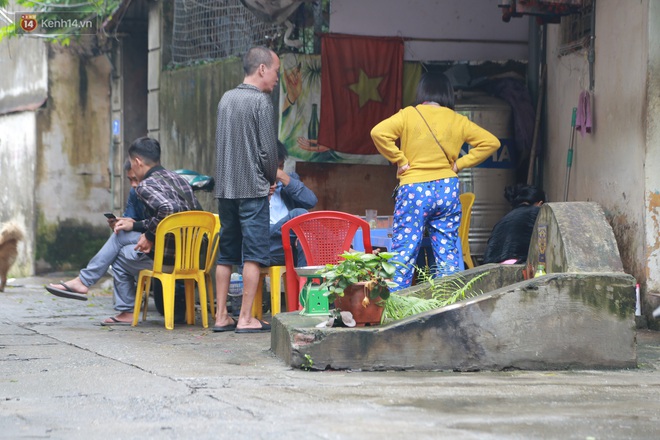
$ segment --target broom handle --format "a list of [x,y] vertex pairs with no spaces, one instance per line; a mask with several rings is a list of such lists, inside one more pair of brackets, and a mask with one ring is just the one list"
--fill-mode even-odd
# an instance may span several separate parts
[[569,149],[567,153],[567,167],[565,185],[564,197],[564,201],[567,201],[568,197],[568,191],[570,180],[570,174],[572,165],[573,157],[573,151],[575,136],[576,117],[578,108],[574,107],[572,112],[571,127],[571,132]]

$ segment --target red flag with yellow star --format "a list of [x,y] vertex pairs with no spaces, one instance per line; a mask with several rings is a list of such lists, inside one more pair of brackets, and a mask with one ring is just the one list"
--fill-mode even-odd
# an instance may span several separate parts
[[378,123],[394,114],[401,108],[404,46],[401,38],[373,37],[333,34],[325,34],[322,38],[321,71],[321,111],[318,138],[318,144],[343,153],[360,154],[378,154],[370,135],[371,129]]

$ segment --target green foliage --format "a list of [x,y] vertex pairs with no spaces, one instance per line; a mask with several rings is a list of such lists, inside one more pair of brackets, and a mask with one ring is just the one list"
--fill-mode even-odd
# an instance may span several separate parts
[[429,283],[429,288],[403,295],[392,293],[385,305],[381,320],[382,324],[398,320],[421,313],[450,305],[462,300],[480,295],[482,292],[473,291],[474,284],[489,272],[482,273],[467,281],[461,275],[452,275],[444,277],[434,277],[428,268],[422,269],[416,268],[420,282]]
[[304,357],[305,359],[302,365],[302,368],[307,371],[311,370],[313,368],[314,362],[312,358],[309,354],[305,354]]
[[379,297],[386,301],[390,295],[390,288],[397,285],[391,281],[396,269],[395,263],[389,261],[395,254],[388,252],[381,252],[367,253],[356,251],[348,251],[339,256],[344,260],[335,265],[329,264],[317,273],[325,278],[321,286],[329,289],[327,295],[330,303],[335,301],[336,297],[344,297],[344,291],[349,285],[361,282],[366,282],[366,289],[369,293],[369,299],[375,299]]
[[[109,19],[120,4],[122,0],[90,0],[86,1],[72,0],[42,0],[38,1],[20,0],[15,0],[16,12],[34,12],[38,14],[39,21],[46,20],[75,22],[76,23],[88,20],[97,20],[99,26],[104,20]],[[65,28],[56,28],[48,31],[54,35],[45,38],[65,46],[70,44],[72,39],[79,38],[84,27],[72,26]],[[0,27],[0,40],[21,35],[18,33],[20,17],[16,16],[13,23]],[[10,0],[0,0],[0,7],[6,7]]]
[[56,270],[70,270],[85,267],[88,262],[105,243],[111,232],[107,227],[92,226],[91,224],[72,219],[67,219],[55,224],[46,224],[42,219],[38,228],[36,258],[44,261]]

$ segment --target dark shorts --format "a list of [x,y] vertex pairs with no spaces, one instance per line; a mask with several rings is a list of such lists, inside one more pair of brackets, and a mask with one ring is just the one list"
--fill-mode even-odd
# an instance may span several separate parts
[[218,199],[218,210],[221,226],[217,263],[223,265],[241,265],[246,261],[256,262],[265,266],[269,265],[269,206],[268,197],[247,199]]

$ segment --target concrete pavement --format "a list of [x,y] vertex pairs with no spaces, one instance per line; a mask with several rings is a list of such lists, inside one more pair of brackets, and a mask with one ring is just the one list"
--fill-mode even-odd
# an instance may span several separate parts
[[151,303],[147,322],[134,327],[101,327],[98,322],[113,314],[110,290],[93,289],[88,302],[57,298],[44,291],[43,284],[68,278],[70,274],[13,280],[0,297],[0,439],[190,439],[373,439],[394,438],[435,439],[657,439],[660,431],[660,332],[638,331],[638,369],[608,371],[517,371],[458,373],[450,372],[379,372],[335,371],[313,372],[290,369],[270,352],[270,334],[215,333],[202,328],[199,318],[195,326],[177,325],[173,331],[164,330],[163,320]]

